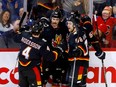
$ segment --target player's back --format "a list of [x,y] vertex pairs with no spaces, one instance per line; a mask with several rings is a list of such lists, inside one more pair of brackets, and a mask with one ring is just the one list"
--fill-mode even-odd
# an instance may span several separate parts
[[17,34],[17,39],[19,39],[21,43],[19,55],[18,54],[19,60],[19,65],[21,65],[21,67],[26,66],[27,66],[27,68],[35,66],[36,64],[41,62],[42,52],[45,52],[43,50],[45,46],[46,46],[44,41],[42,39],[31,36],[33,35],[29,32],[23,32],[22,34],[18,35]]

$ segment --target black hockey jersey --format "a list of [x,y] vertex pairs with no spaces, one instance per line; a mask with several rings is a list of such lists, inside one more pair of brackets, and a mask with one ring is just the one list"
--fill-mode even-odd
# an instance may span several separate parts
[[60,26],[56,29],[54,29],[50,24],[48,28],[47,26],[42,33],[41,36],[42,38],[46,39],[51,49],[54,50],[54,47],[51,45],[55,44],[53,45],[57,44],[55,45],[60,45],[60,46],[63,50],[67,50],[67,45],[66,36],[68,32],[67,26],[66,28],[65,25],[63,25],[62,23],[58,25]]
[[92,28],[93,30],[93,28],[91,24],[86,25],[88,26],[85,25],[80,27],[79,26],[77,32],[73,33],[70,33],[68,37],[67,36],[68,40],[68,44],[69,48],[68,46],[69,50],[68,52],[69,54],[69,59],[67,60],[72,61],[74,61],[74,57],[76,56],[71,55],[75,52],[77,52],[75,50],[79,49],[81,52],[79,56],[75,58],[77,59],[75,60],[79,60],[82,61],[78,63],[80,63],[80,65],[88,66],[89,65],[88,61],[89,63],[89,49],[90,43],[92,45],[94,49],[98,52],[102,52],[102,50],[101,49],[98,41],[93,34]]
[[22,32],[22,33],[15,36],[15,40],[16,42],[20,42],[21,43],[20,47],[20,51],[18,56],[19,58],[19,70],[28,69],[29,69],[40,64],[41,60],[41,58],[44,58],[49,61],[53,61],[56,57],[52,51],[51,52],[45,41],[39,38],[37,38],[33,37],[31,33],[29,32]]
[[75,52],[77,52],[74,50],[81,50],[81,55],[78,56],[77,60],[83,60],[88,61],[89,59],[89,54],[88,49],[89,51],[88,46],[88,41],[87,36],[83,28],[84,27],[79,27],[79,28],[78,32],[68,34],[70,35],[68,37],[67,35],[68,44],[69,48],[68,46],[69,50],[68,52],[69,54],[69,61],[74,61],[74,57],[76,56],[71,55]]

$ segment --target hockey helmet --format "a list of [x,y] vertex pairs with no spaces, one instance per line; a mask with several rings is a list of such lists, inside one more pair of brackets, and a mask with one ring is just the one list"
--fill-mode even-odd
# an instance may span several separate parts
[[55,11],[54,9],[51,15],[51,17],[60,18],[62,18],[62,14],[60,10],[61,9],[56,9]]
[[85,15],[81,17],[81,20],[83,23],[87,21],[91,22],[91,18],[87,15]]
[[79,24],[80,23],[80,19],[78,15],[74,12],[71,12],[69,18],[68,16],[67,21],[71,21],[75,24]]
[[39,22],[33,25],[32,28],[32,34],[36,34],[36,35],[40,34],[40,31],[42,31],[44,26],[43,27],[43,23],[39,21]]

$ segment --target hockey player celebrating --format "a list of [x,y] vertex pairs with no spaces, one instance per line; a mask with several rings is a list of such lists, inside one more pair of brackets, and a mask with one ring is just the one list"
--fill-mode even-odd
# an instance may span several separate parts
[[36,24],[33,25],[31,31],[24,31],[20,32],[20,30],[18,24],[19,21],[16,21],[15,24],[14,28],[15,34],[14,32],[15,36],[15,41],[21,43],[20,48],[20,50],[18,56],[18,62],[19,78],[19,86],[22,87],[42,87],[42,81],[41,74],[40,65],[42,58],[47,60],[48,61],[52,61],[56,60],[56,59],[58,55],[58,54],[55,50],[54,52],[50,50],[50,49],[47,45],[47,44],[44,40],[39,37],[41,32],[42,32],[43,28],[43,24],[40,22]]
[[49,45],[52,50],[57,50],[55,49],[60,48],[61,51],[62,49],[62,55],[57,57],[59,58],[54,62],[52,63],[50,63],[46,62],[48,63],[43,62],[43,74],[44,82],[46,83],[49,77],[49,75],[52,75],[53,79],[53,83],[52,86],[59,87],[60,83],[62,83],[62,87],[63,87],[63,86],[65,82],[66,71],[68,66],[68,64],[66,56],[64,56],[65,52],[66,49],[67,51],[67,46],[66,35],[68,32],[68,30],[66,26],[62,24],[64,24],[65,23],[61,22],[62,18],[62,14],[60,10],[59,9],[55,9],[55,11],[54,9],[52,13],[51,13],[49,26],[45,27],[44,30],[41,35],[42,38],[46,39]]
[[69,83],[69,87],[86,87],[87,70],[89,65],[89,43],[93,45],[93,46],[96,51],[95,55],[100,59],[102,60],[105,59],[105,52],[102,51],[98,43],[98,42],[94,36],[92,32],[92,28],[93,30],[91,23],[91,19],[87,16],[85,16],[81,18],[83,23],[83,26],[80,26],[80,21],[79,17],[75,16],[74,12],[67,20],[67,26],[70,33],[68,37],[68,44],[69,48],[68,53],[69,57],[68,59],[70,63],[69,72],[68,70],[67,76],[67,80]]

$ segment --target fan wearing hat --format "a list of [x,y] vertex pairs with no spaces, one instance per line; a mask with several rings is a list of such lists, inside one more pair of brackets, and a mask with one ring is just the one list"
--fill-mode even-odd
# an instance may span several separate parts
[[[108,31],[106,35],[105,34],[107,42],[108,43],[105,43],[106,46],[104,47],[112,47],[114,43],[109,43],[113,41],[112,36],[112,31],[114,27],[116,24],[116,18],[112,17],[111,18],[112,12],[112,7],[111,6],[107,6],[103,9],[102,14],[102,16],[98,16],[96,21],[93,21],[94,30],[95,32],[98,28],[99,30],[99,27],[101,24],[105,26],[108,26]],[[104,30],[106,30],[105,27],[101,26],[105,29]],[[101,30],[100,28],[100,31],[104,31],[102,30],[104,29]],[[98,36],[98,38],[99,38],[99,37]]]
[[103,9],[102,13],[102,17],[105,19],[109,18],[112,14],[112,7],[111,6],[107,6]]

